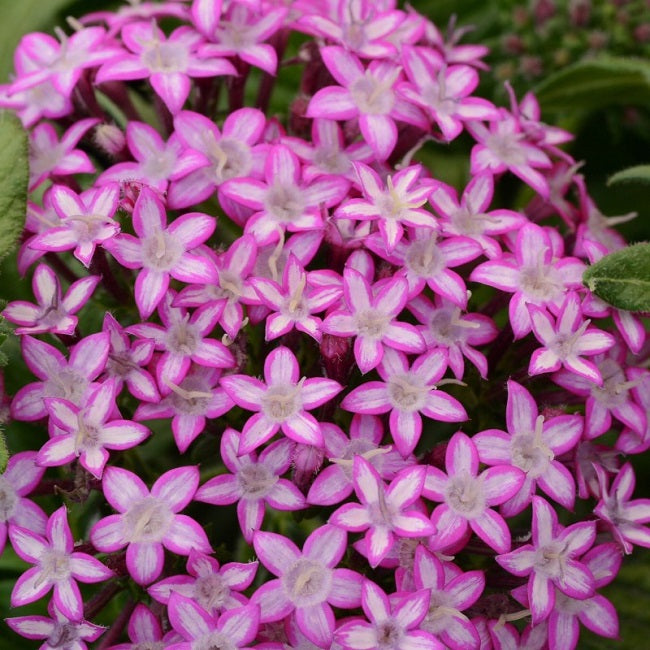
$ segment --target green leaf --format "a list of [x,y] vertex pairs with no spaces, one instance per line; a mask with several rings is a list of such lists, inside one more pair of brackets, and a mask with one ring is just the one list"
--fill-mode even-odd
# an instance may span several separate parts
[[645,165],[638,165],[624,169],[614,174],[608,179],[607,184],[610,185],[633,182],[650,184],[650,165]]
[[550,75],[535,88],[535,93],[542,107],[547,110],[573,110],[580,108],[593,110],[605,106],[625,104],[648,105],[650,101],[650,62],[642,59],[604,56],[596,58],[583,60]]
[[631,311],[650,312],[650,243],[639,243],[607,255],[586,270],[583,275],[583,282],[595,295],[616,308]]
[[23,229],[25,220],[29,174],[28,147],[28,139],[26,133],[17,117],[9,112],[0,112],[0,258],[4,257],[13,250]]

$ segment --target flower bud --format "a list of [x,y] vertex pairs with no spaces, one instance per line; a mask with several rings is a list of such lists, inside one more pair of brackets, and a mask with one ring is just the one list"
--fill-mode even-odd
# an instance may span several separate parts
[[118,126],[111,124],[100,124],[95,128],[94,138],[96,143],[99,147],[113,158],[117,157],[126,149],[126,139],[124,133]]

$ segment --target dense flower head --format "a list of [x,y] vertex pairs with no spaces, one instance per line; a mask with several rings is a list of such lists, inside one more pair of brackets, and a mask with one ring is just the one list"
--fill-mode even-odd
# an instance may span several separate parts
[[[15,75],[0,90],[0,106],[14,109],[30,134],[29,200],[17,268],[31,283],[1,313],[15,328],[13,396],[0,392],[0,424],[6,424],[10,459],[0,478],[0,553],[9,542],[24,567],[11,592],[11,606],[35,603],[41,613],[6,619],[12,630],[47,647],[82,650],[105,630],[95,623],[118,611],[102,646],[122,649],[349,648],[574,648],[582,625],[609,639],[618,635],[617,612],[598,590],[615,579],[623,555],[650,544],[650,501],[634,497],[634,465],[618,458],[650,449],[648,348],[642,316],[609,306],[581,282],[585,268],[625,243],[591,198],[578,164],[562,147],[571,134],[543,123],[537,98],[506,89],[510,105],[498,106],[478,94],[485,46],[460,42],[467,31],[451,24],[446,31],[392,0],[269,0],[168,0],[137,3],[70,21],[74,33],[25,35],[15,53]],[[442,161],[463,154],[467,174],[453,185]]]

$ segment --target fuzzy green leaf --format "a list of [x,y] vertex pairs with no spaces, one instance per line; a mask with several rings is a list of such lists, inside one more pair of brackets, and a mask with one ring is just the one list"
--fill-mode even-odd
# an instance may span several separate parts
[[624,169],[614,174],[608,179],[607,184],[612,185],[622,183],[636,182],[639,183],[650,184],[650,165],[638,165]]
[[24,226],[27,200],[27,192],[29,176],[28,141],[27,135],[20,122],[16,116],[8,112],[0,112],[0,258],[4,257],[14,249]]
[[583,275],[583,282],[589,289],[601,299],[619,309],[630,311],[637,311],[650,312],[650,243],[639,243],[607,255],[586,270]]
[[550,75],[536,87],[535,93],[542,107],[547,110],[573,110],[580,108],[593,110],[605,106],[617,104],[628,104],[646,105],[650,104],[650,62],[640,59],[605,56],[578,62]]

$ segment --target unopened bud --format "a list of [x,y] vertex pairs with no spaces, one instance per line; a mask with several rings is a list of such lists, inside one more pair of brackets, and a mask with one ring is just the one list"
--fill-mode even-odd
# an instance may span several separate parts
[[335,380],[344,385],[348,383],[348,380],[354,366],[353,361],[351,339],[346,337],[340,337],[328,334],[323,334],[320,348],[322,363],[324,367],[327,377]]
[[295,446],[293,454],[294,477],[293,478],[295,484],[299,489],[304,491],[308,488],[323,462],[324,458],[324,452],[320,448],[310,445],[300,443]]
[[645,43],[650,42],[650,23],[644,23],[639,25],[634,29],[633,34],[635,41],[642,44]]
[[101,149],[114,158],[119,156],[126,149],[126,139],[124,133],[118,126],[111,124],[99,124],[95,129],[94,138],[96,143]]
[[555,15],[556,11],[556,5],[554,0],[536,0],[533,5],[533,13],[535,20],[538,25],[542,24]]
[[587,25],[591,17],[591,0],[571,0],[569,4],[569,14],[571,22],[574,26],[582,27]]

